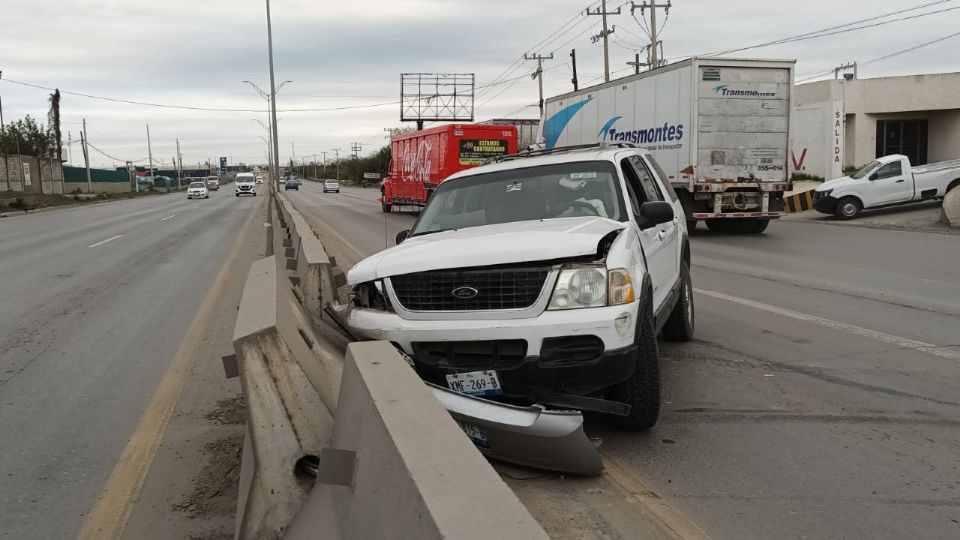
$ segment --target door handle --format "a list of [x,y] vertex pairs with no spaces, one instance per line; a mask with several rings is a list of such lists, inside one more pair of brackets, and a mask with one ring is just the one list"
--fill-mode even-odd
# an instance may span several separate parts
[[895,182],[896,183],[901,183],[905,181],[904,179],[900,179]]
[[666,237],[666,232],[661,230],[658,233],[659,238],[662,240]]

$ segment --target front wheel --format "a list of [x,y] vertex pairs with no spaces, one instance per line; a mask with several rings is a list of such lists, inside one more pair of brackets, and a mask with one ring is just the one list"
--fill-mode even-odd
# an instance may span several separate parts
[[680,297],[677,302],[662,329],[663,335],[668,341],[690,341],[693,337],[695,325],[695,310],[694,306],[692,282],[689,265],[683,261],[680,275],[681,285],[679,293]]
[[857,199],[853,197],[845,197],[838,202],[835,211],[837,217],[846,220],[853,219],[859,216],[863,208],[862,203]]
[[658,349],[651,306],[645,306],[641,312],[637,327],[638,336],[637,341],[638,346],[635,352],[635,371],[628,379],[613,387],[611,399],[630,405],[628,416],[615,416],[612,421],[622,429],[636,431],[649,429],[655,425],[658,419],[661,401],[661,392]]
[[391,213],[393,207],[392,203],[382,202],[381,204],[383,213]]

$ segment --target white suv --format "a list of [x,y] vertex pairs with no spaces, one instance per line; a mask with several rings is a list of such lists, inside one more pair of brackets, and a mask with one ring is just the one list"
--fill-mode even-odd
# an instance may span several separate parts
[[354,288],[354,306],[346,317],[351,328],[365,338],[390,340],[408,354],[422,379],[463,392],[509,400],[521,399],[552,406],[609,413],[626,429],[647,429],[655,424],[661,404],[657,333],[671,340],[691,340],[694,322],[689,243],[681,204],[650,153],[630,145],[604,145],[592,147],[535,151],[513,156],[451,176],[438,187],[412,229],[398,234],[398,245],[365,259],[349,271],[348,281]]
[[256,180],[253,173],[237,173],[235,180],[235,196],[238,197],[242,194],[248,194],[256,196]]

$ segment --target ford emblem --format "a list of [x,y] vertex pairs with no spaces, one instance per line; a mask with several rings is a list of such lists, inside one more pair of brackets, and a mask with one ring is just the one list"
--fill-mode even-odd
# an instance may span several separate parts
[[456,288],[451,291],[452,296],[458,299],[463,300],[468,300],[474,298],[479,294],[478,290],[472,287],[466,286],[463,286]]

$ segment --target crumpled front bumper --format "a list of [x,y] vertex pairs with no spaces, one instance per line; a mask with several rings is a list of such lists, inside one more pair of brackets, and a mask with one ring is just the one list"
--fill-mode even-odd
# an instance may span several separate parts
[[835,214],[837,203],[838,205],[838,199],[827,194],[826,193],[814,191],[812,197],[813,208],[817,211],[822,213],[831,215]]

